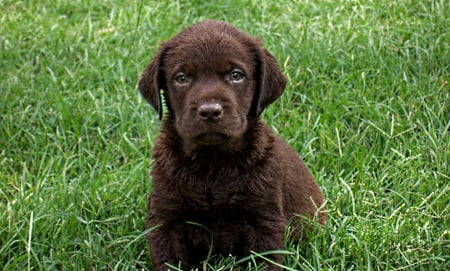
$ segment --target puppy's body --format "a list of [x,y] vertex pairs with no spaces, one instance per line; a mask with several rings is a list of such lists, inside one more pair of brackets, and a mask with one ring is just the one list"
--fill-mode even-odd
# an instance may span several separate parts
[[[261,46],[259,41],[224,23],[208,21],[190,27],[169,41],[161,45],[158,53],[147,68],[139,83],[140,92],[161,114],[162,110],[159,89],[163,89],[169,112],[163,121],[161,133],[154,148],[154,162],[152,171],[153,189],[149,202],[146,228],[154,228],[147,236],[155,270],[167,270],[165,263],[176,265],[180,262],[184,268],[196,265],[206,258],[209,252],[245,256],[251,251],[261,252],[283,248],[283,236],[288,220],[297,215],[313,218],[323,203],[322,193],[306,167],[292,148],[276,135],[260,120],[259,115],[263,109],[281,95],[285,86],[285,80],[275,59]],[[327,219],[324,212],[317,215],[321,224]],[[273,255],[273,260],[280,261],[280,255]]]

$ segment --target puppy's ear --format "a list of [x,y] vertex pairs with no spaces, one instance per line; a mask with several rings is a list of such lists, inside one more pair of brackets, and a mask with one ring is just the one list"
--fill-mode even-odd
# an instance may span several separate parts
[[138,85],[138,89],[142,95],[158,113],[160,119],[162,119],[163,111],[160,92],[161,89],[165,89],[165,81],[162,66],[163,65],[162,61],[166,51],[166,47],[162,44],[159,49],[157,54],[153,58],[151,62],[147,67],[141,76]]
[[259,116],[264,109],[270,104],[278,98],[283,92],[285,88],[286,84],[286,78],[282,73],[278,64],[277,60],[264,48],[260,48],[258,53],[259,65],[259,80],[255,98],[252,107],[251,113],[255,116]]

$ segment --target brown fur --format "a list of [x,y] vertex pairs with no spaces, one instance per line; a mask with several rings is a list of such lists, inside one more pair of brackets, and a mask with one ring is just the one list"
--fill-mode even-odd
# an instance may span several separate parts
[[[315,218],[322,224],[326,221],[326,214],[318,209],[324,205],[322,193],[309,171],[297,154],[259,118],[261,111],[280,96],[284,90],[286,81],[274,57],[263,48],[260,41],[223,22],[207,21],[189,27],[167,42],[161,44],[158,52],[142,75],[138,87],[143,96],[162,116],[161,88],[167,104],[168,112],[163,120],[161,133],[154,147],[154,160],[152,172],[153,188],[149,201],[146,229],[152,228],[147,235],[154,270],[167,270],[165,263],[176,265],[180,262],[183,270],[196,265],[206,258],[210,249],[215,254],[246,256],[252,251],[259,252],[282,249],[285,229],[290,218],[299,215]],[[273,260],[281,262],[281,255],[272,255]],[[270,270],[279,270],[274,266],[269,265]],[[299,238],[300,230],[292,238]]]

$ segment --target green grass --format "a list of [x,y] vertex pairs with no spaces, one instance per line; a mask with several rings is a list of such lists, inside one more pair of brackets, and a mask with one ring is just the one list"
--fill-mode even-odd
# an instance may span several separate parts
[[[207,19],[225,20],[253,35],[263,38],[265,46],[277,57],[289,81],[285,94],[265,112],[264,119],[297,150],[311,168],[328,199],[329,221],[325,228],[314,235],[308,243],[286,246],[284,266],[293,270],[450,270],[450,82],[450,5],[445,1],[266,1],[60,1],[5,1],[0,2],[0,136],[0,270],[150,270],[143,225],[147,196],[152,186],[149,176],[151,149],[159,128],[157,114],[140,97],[135,88],[138,77],[160,43],[192,23]],[[211,270],[230,270],[237,259],[215,257],[205,265]]]

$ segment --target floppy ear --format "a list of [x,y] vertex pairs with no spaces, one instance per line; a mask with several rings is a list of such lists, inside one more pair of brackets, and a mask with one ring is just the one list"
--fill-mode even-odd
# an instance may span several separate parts
[[164,45],[161,45],[157,54],[153,58],[151,62],[147,67],[143,73],[138,83],[138,89],[142,95],[158,113],[161,120],[163,113],[160,90],[165,88],[164,76],[162,66],[162,61],[166,50]]
[[278,64],[277,60],[264,48],[260,48],[258,53],[259,69],[258,87],[257,88],[256,93],[252,107],[253,108],[252,112],[255,116],[259,116],[264,109],[270,104],[278,98],[283,92],[285,88],[286,82],[286,78],[282,73]]

